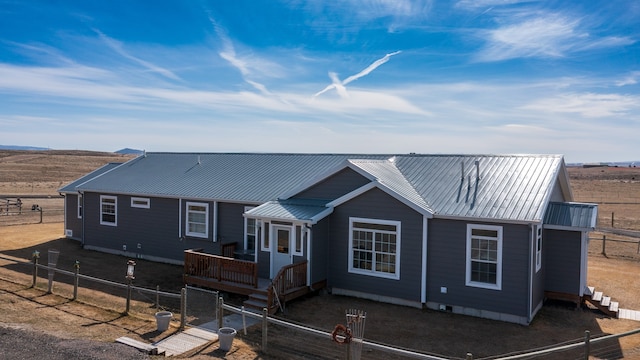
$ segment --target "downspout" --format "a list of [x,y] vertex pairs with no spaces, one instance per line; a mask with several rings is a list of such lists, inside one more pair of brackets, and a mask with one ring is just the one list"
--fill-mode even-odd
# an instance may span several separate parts
[[306,234],[307,258],[308,263],[307,276],[307,286],[309,287],[312,285],[311,280],[312,258],[313,259],[312,255],[311,238],[311,228],[308,228],[306,224],[303,227]]
[[536,233],[535,228],[533,224],[529,224],[530,240],[530,248],[529,246],[530,251],[528,271],[529,273],[529,284],[528,307],[528,317],[527,321],[529,324],[532,320],[532,308],[533,286],[533,279],[535,259],[534,258],[536,253],[537,247],[536,240]]
[[428,220],[426,216],[423,216],[423,227],[422,232],[423,230],[422,243],[422,260],[421,283],[421,303],[424,304],[426,303],[427,273],[427,241],[428,235],[427,237],[428,227]]
[[179,229],[178,239],[182,239],[182,198],[179,198],[179,217],[178,221]]
[[82,247],[84,248],[85,242],[85,222],[86,214],[85,201],[85,197],[83,193],[79,191],[78,190],[78,194],[83,196],[82,197],[82,210],[81,227],[82,231],[81,242]]
[[218,202],[214,200],[213,207],[213,242],[217,242],[218,240]]

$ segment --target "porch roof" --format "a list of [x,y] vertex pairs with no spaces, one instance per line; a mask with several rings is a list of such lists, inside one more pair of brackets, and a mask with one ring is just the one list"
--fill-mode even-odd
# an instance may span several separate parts
[[333,212],[333,207],[326,207],[328,200],[308,199],[297,199],[270,201],[250,210],[245,213],[246,217],[275,220],[303,222],[315,223],[323,218]]
[[544,219],[544,226],[550,228],[570,229],[587,231],[595,229],[597,220],[597,205],[595,204],[571,202],[551,202],[546,211]]

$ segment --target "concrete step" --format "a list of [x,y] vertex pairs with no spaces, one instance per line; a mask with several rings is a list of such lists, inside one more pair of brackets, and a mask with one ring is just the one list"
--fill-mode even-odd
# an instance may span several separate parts
[[593,295],[595,291],[595,287],[589,286],[588,286],[586,290],[584,295],[587,296],[591,296]]
[[610,304],[611,298],[608,296],[603,296],[601,301],[601,305],[608,308]]

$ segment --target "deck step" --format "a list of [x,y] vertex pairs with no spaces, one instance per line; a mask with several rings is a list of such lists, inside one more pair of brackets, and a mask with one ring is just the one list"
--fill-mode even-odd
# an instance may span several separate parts
[[249,300],[262,301],[262,302],[267,303],[268,297],[266,294],[258,293],[254,293],[249,295]]
[[616,313],[618,313],[619,309],[619,303],[615,301],[611,301],[610,305],[609,306],[609,311]]
[[593,296],[593,295],[595,291],[595,287],[591,286],[588,286],[586,290],[584,295],[587,296]]
[[603,294],[602,292],[598,291],[594,292],[594,293],[592,297],[592,300],[598,302],[602,300]]
[[601,301],[601,305],[604,307],[609,307],[611,299],[609,296],[603,296]]

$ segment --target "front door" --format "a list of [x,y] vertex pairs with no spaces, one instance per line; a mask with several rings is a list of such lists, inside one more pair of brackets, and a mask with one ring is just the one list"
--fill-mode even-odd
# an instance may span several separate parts
[[292,241],[292,232],[290,226],[277,225],[273,225],[271,237],[273,239],[272,244],[271,278],[275,277],[280,269],[284,266],[292,264],[292,247],[291,249]]

